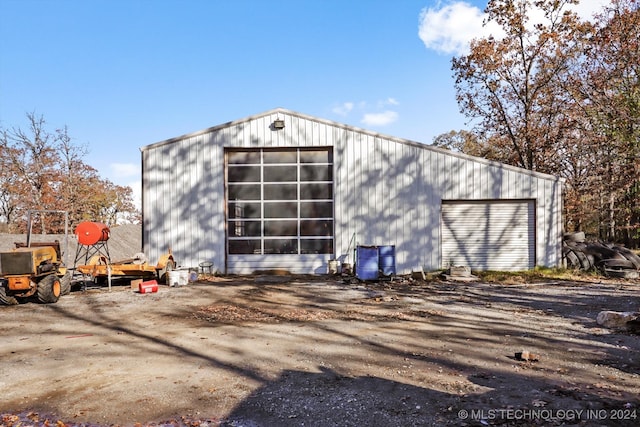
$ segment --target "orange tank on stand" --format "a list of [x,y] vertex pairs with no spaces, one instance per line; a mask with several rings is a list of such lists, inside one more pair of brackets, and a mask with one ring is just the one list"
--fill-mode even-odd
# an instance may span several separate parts
[[[131,258],[112,261],[109,254],[107,241],[110,237],[110,228],[101,222],[80,222],[76,227],[75,232],[78,242],[74,266],[74,270],[85,276],[91,276],[96,282],[106,279],[111,289],[111,278],[134,278],[147,279],[160,278],[160,275],[173,270],[176,264],[170,250],[168,254],[162,256],[156,266],[148,265],[144,253],[137,253]],[[152,293],[158,291],[158,282],[154,280],[147,280],[140,283],[137,290],[141,293]]]
[[79,244],[88,246],[97,244],[100,242],[106,242],[109,238],[110,230],[108,226],[102,223],[85,221],[87,222],[82,222],[76,227],[75,232],[77,236]]

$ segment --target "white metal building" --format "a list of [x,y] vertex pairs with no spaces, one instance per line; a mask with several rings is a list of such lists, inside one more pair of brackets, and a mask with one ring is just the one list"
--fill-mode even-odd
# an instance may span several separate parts
[[422,266],[425,272],[462,264],[476,270],[522,270],[540,266],[558,266],[561,262],[562,179],[381,134],[283,109],[274,110],[142,147],[143,211],[143,250],[151,260],[157,259],[170,248],[179,265],[192,268],[207,260],[220,272],[245,274],[260,270],[282,269],[295,273],[326,273],[329,259],[352,263],[355,245],[395,245],[397,274],[406,274]]

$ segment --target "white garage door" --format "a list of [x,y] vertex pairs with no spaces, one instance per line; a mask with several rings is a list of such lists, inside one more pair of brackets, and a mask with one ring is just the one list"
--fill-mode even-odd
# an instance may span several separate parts
[[443,268],[453,265],[464,265],[476,270],[514,271],[532,269],[535,265],[535,209],[533,201],[443,201],[441,224],[442,258]]

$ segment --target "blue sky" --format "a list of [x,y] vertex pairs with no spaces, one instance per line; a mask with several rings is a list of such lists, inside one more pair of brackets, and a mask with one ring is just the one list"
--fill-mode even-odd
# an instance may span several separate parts
[[[357,1],[329,0],[0,0],[0,127],[26,127],[26,112],[35,112],[44,117],[50,130],[67,125],[72,139],[90,150],[85,161],[117,185],[131,185],[138,193],[140,174],[140,147],[279,107],[399,137],[429,143],[440,133],[467,128],[456,104],[450,58],[464,52],[470,38],[484,34],[481,23],[486,1],[378,0]],[[604,0],[582,1],[591,11]]]

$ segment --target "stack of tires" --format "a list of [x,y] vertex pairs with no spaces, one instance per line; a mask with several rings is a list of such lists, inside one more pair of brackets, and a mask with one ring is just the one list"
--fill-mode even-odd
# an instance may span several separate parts
[[586,271],[593,270],[597,270],[608,277],[612,277],[630,279],[638,279],[640,276],[640,257],[630,250],[624,247],[610,243],[598,242],[588,242],[583,232],[565,234],[563,241],[563,255],[567,267]]

